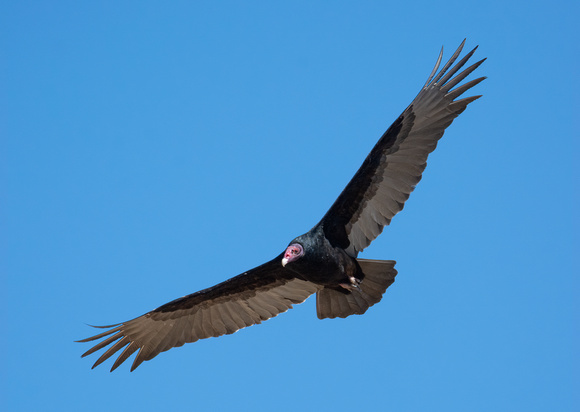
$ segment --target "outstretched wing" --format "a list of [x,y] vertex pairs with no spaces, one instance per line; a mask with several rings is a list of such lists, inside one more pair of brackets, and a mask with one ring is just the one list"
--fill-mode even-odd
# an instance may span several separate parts
[[106,338],[81,356],[83,357],[112,344],[93,365],[94,368],[123,348],[125,348],[113,364],[111,371],[115,369],[137,350],[138,352],[132,365],[131,372],[144,361],[150,360],[162,352],[201,339],[229,334],[248,326],[258,324],[291,308],[293,304],[301,303],[320,288],[317,285],[294,277],[291,272],[281,266],[282,254],[276,259],[217,285],[170,302],[140,317],[119,324],[99,327],[110,329],[102,333],[80,341],[87,342]]
[[481,64],[485,59],[477,62],[453,77],[460,70],[473,54],[477,47],[470,52],[454,66],[451,67],[461,52],[465,42],[464,40],[445,66],[437,73],[442,57],[442,49],[435,66],[425,85],[413,101],[402,114],[383,135],[365,160],[360,168],[321,221],[326,236],[333,245],[343,247],[353,258],[374,240],[390,222],[394,215],[403,209],[404,203],[419,181],[426,166],[427,157],[434,149],[445,130],[459,114],[463,112],[467,105],[482,96],[473,96],[459,100],[455,99],[486,78],[478,78],[453,89],[458,84]]

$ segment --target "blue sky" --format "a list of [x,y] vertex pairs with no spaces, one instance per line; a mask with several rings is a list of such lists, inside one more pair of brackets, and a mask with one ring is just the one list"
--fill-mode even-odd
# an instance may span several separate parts
[[[2,410],[290,410],[384,410],[403,411],[576,410],[580,407],[578,205],[578,55],[575,2],[378,2],[113,2],[19,2],[3,2],[0,13],[1,312]],[[86,324],[110,324],[134,318],[170,300],[223,281],[278,255],[290,240],[318,222],[386,128],[412,100],[428,76],[442,44],[448,57],[465,36],[468,49],[478,44],[477,58],[488,57],[477,73],[489,77],[473,91],[484,95],[453,123],[430,159],[425,175],[403,211],[361,257],[398,260],[399,276],[380,303],[363,315],[341,320],[317,320],[314,298],[273,320],[226,337],[197,342],[165,353],[130,374],[128,364],[109,374],[110,361],[91,371],[95,357],[79,359],[89,345],[72,342],[94,332]]]

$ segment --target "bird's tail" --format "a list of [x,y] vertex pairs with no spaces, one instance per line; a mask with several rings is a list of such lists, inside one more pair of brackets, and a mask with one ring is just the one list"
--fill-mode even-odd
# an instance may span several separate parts
[[397,271],[394,267],[396,262],[391,260],[379,260],[357,259],[358,262],[364,274],[364,278],[357,288],[350,290],[342,289],[338,290],[327,287],[317,292],[317,314],[319,319],[340,317],[344,318],[353,314],[363,314],[371,306],[379,302],[387,288],[394,282]]

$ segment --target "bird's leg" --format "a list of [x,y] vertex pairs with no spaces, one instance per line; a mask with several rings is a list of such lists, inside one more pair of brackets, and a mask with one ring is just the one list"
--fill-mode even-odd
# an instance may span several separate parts
[[361,282],[362,281],[358,279],[353,276],[349,276],[349,282],[351,283],[341,283],[340,286],[350,291],[357,289],[359,289],[359,286]]

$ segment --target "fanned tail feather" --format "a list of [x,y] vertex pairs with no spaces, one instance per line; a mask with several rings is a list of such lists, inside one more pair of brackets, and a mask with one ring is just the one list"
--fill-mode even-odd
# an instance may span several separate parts
[[344,318],[354,314],[362,314],[366,312],[368,308],[380,301],[387,288],[394,282],[397,272],[394,267],[396,262],[391,260],[377,260],[357,259],[358,262],[365,276],[358,288],[349,291],[345,291],[329,288],[325,288],[317,292],[317,314],[319,319],[340,317]]

